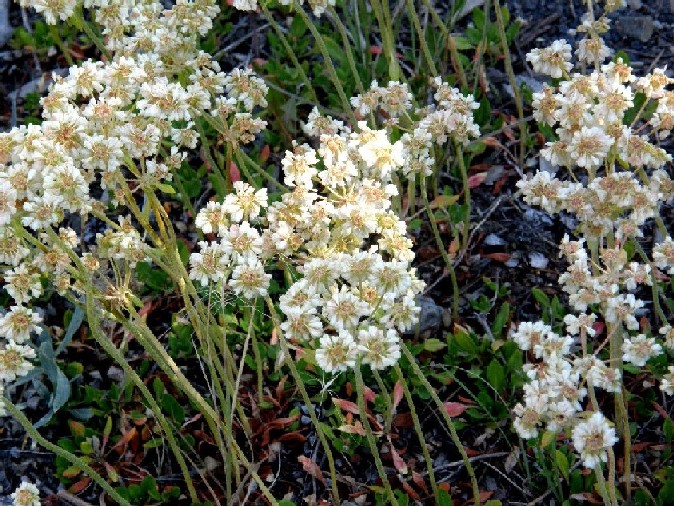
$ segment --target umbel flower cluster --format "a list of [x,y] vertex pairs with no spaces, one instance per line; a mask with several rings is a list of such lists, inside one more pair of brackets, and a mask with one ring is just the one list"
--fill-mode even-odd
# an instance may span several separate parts
[[[660,206],[674,197],[674,184],[664,166],[672,157],[648,139],[647,132],[658,138],[669,133],[674,118],[673,93],[665,89],[672,81],[661,68],[638,79],[620,58],[605,64],[609,53],[599,36],[609,27],[606,17],[596,21],[588,17],[577,31],[588,33],[576,52],[579,61],[595,68],[590,74],[572,73],[571,46],[564,41],[556,41],[548,48],[534,51],[527,56],[536,71],[561,79],[557,86],[547,86],[534,96],[534,118],[554,129],[557,139],[548,143],[540,154],[554,166],[566,168],[569,178],[559,178],[545,169],[518,183],[525,201],[553,213],[568,213],[576,217],[578,241],[565,237],[559,249],[569,265],[559,280],[575,313],[564,317],[564,332],[560,333],[542,322],[522,322],[511,337],[537,361],[526,368],[529,381],[524,387],[524,402],[515,407],[515,428],[523,438],[536,437],[541,429],[555,432],[568,431],[585,467],[592,468],[607,460],[607,453],[617,440],[615,428],[599,409],[594,389],[615,393],[617,403],[622,402],[622,362],[639,368],[664,351],[662,346],[673,348],[672,328],[659,316],[661,327],[653,334],[639,326],[638,315],[646,303],[635,294],[642,286],[653,286],[658,269],[673,272],[674,250],[670,236],[654,246],[652,261],[633,252],[647,220],[659,219]],[[661,385],[662,390],[672,393],[672,369]],[[656,112],[648,119],[639,117],[649,103]],[[633,115],[638,95],[645,105]]]
[[236,183],[235,193],[228,195],[222,204],[211,203],[198,214],[197,224],[205,232],[214,232],[219,239],[211,243],[202,242],[200,252],[192,254],[190,276],[204,284],[226,282],[235,293],[249,299],[266,295],[271,275],[265,273],[265,265],[283,267],[295,281],[280,299],[280,307],[285,317],[281,327],[287,338],[299,342],[319,341],[316,362],[327,372],[342,371],[355,365],[357,357],[374,368],[390,367],[400,357],[398,330],[407,330],[416,323],[419,311],[415,298],[423,286],[409,265],[413,256],[405,225],[391,209],[391,196],[398,192],[391,182],[392,173],[400,169],[404,161],[402,142],[391,143],[385,131],[371,130],[362,122],[357,133],[341,132],[321,135],[318,150],[306,145],[296,145],[282,160],[285,185],[293,189],[269,205],[266,190],[255,190],[245,182]]
[[[212,2],[178,3],[170,9],[150,0],[130,7],[92,4],[95,16],[108,32],[105,46],[114,54],[105,63],[90,61],[71,68],[67,78],[57,78],[42,102],[42,125],[21,126],[0,135],[0,262],[5,289],[14,302],[0,317],[0,395],[8,383],[30,372],[35,353],[29,339],[40,327],[43,318],[34,303],[53,288],[60,294],[80,299],[86,282],[94,279],[106,301],[124,301],[128,296],[128,274],[138,261],[149,260],[147,234],[138,223],[149,215],[148,195],[171,190],[172,172],[182,165],[188,150],[195,148],[200,138],[194,123],[204,116],[223,138],[235,144],[248,142],[266,125],[251,114],[256,106],[265,106],[266,85],[249,71],[222,72],[209,55],[197,49],[195,31],[205,33],[219,8]],[[54,4],[36,4],[51,22],[70,17],[68,3],[58,3],[59,12],[50,10]],[[93,245],[83,244],[75,228],[84,230],[89,226],[99,229]]]
[[[312,10],[313,14],[319,17],[330,7],[335,5],[335,0],[308,0],[308,3]],[[258,9],[258,0],[233,0],[233,6],[237,9],[244,11],[254,11]],[[304,0],[279,0],[280,5],[296,5],[301,6],[304,4]]]
[[[351,99],[351,103],[357,113],[362,116],[377,113],[387,127],[401,126],[401,118],[405,118],[405,133],[401,136],[402,150],[405,159],[402,169],[403,174],[408,178],[413,179],[418,176],[424,178],[432,174],[436,161],[432,154],[434,146],[444,146],[449,140],[465,146],[480,135],[479,126],[474,122],[473,111],[479,108],[473,97],[464,95],[457,89],[450,86],[439,77],[435,77],[430,84],[435,89],[433,105],[422,108],[415,108],[407,84],[394,81],[389,82],[387,86],[381,86],[374,80],[367,91]],[[306,130],[310,135],[320,131],[313,127]]]

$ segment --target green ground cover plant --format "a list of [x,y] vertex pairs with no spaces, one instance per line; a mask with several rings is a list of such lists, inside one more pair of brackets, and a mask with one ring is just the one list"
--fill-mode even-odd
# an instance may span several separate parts
[[[526,60],[548,82],[536,91],[519,85],[510,52],[521,25],[498,0],[465,11],[465,2],[362,0],[257,1],[99,2],[21,2],[45,18],[14,36],[14,47],[31,47],[39,58],[56,45],[70,70],[56,75],[46,94],[26,97],[24,124],[0,134],[0,259],[3,279],[0,315],[0,415],[18,421],[28,438],[55,455],[53,472],[61,485],[55,500],[98,500],[116,504],[443,504],[669,504],[674,498],[674,471],[669,464],[674,426],[666,407],[673,392],[674,243],[662,210],[674,197],[670,154],[660,144],[674,127],[674,96],[664,67],[637,76],[625,54],[613,54],[602,39],[622,1],[587,2],[576,51],[565,39],[527,53]],[[496,192],[509,183],[522,203],[576,219],[573,232],[560,242],[559,288],[526,286],[540,321],[517,321],[516,280],[473,279],[475,240],[484,219],[475,199],[489,175],[490,156],[500,156],[516,169],[493,183]],[[219,42],[241,18],[259,25],[266,56],[223,72]],[[23,480],[11,497],[18,506],[41,504],[40,481]],[[499,102],[486,76],[490,67],[502,67],[513,96]],[[447,306],[433,328],[423,297],[441,285]]]

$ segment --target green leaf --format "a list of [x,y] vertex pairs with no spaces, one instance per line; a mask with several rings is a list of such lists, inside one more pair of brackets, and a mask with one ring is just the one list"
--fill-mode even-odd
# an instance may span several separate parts
[[185,417],[185,413],[183,408],[174,397],[168,394],[165,394],[162,399],[162,410],[169,414],[174,421],[182,423]]
[[55,355],[58,356],[65,348],[69,344],[73,337],[75,333],[80,327],[82,323],[84,318],[84,313],[78,306],[73,313],[68,324],[66,332],[61,342],[55,351]]
[[628,55],[625,51],[621,50],[620,50],[615,53],[613,60],[615,62],[617,62],[619,58],[622,58],[624,64],[629,66],[631,63],[630,59]]
[[552,431],[545,431],[542,436],[541,441],[541,447],[547,447],[551,445],[556,439],[557,433]]
[[172,186],[168,184],[164,183],[157,183],[156,186],[161,192],[168,194],[175,194],[176,192],[175,188]]
[[569,463],[567,458],[565,454],[560,450],[555,450],[555,457],[557,466],[563,477],[568,481],[569,475]]
[[474,341],[471,337],[466,331],[462,330],[458,330],[452,337],[453,342],[461,349],[471,354],[477,354],[478,348]]
[[108,415],[106,422],[103,433],[103,437],[105,438],[109,438],[110,434],[111,434],[113,422],[112,424],[112,418]]
[[673,439],[674,441],[674,422],[670,419],[672,418],[668,418],[664,420],[663,428],[663,432],[667,442],[670,443]]
[[438,495],[437,499],[438,503],[438,506],[454,506],[453,500],[448,492],[442,489],[438,489]]
[[531,291],[534,298],[542,307],[545,311],[550,305],[550,300],[548,296],[541,290],[537,288],[533,288]]
[[424,350],[431,352],[436,352],[446,347],[445,343],[436,338],[431,338],[424,341]]
[[472,13],[473,22],[476,28],[480,30],[484,27],[486,18],[485,12],[481,9],[475,8]]
[[453,39],[455,43],[456,48],[459,50],[470,50],[474,48],[474,47],[466,37],[460,36],[454,36]]
[[505,374],[503,366],[495,359],[492,359],[487,368],[487,378],[489,382],[497,391],[501,391],[505,384]]
[[93,447],[90,441],[86,440],[88,441],[82,441],[80,444],[80,451],[85,455],[89,455],[93,453]]
[[494,320],[492,327],[492,332],[495,338],[498,338],[502,336],[503,329],[510,316],[510,306],[508,302],[504,302],[501,306]]

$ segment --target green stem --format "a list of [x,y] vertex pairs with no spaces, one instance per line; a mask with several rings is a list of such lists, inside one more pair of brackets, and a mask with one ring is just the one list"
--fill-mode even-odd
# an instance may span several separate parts
[[395,370],[399,380],[402,384],[404,395],[408,404],[414,427],[421,446],[429,477],[435,500],[439,500],[439,491],[435,477],[433,466],[433,462],[430,455],[421,426],[421,424],[415,407],[414,400],[410,391],[404,374],[399,365],[395,364]]
[[421,48],[433,77],[438,76],[437,70],[434,63],[434,59],[431,54],[423,31],[421,25],[418,15],[416,14],[415,7],[412,0],[406,0],[408,11],[418,36]]
[[461,174],[464,197],[465,213],[462,226],[462,233],[463,237],[461,249],[464,254],[467,250],[469,245],[470,229],[470,221],[472,208],[471,199],[471,193],[468,178],[467,170],[465,163],[463,150],[459,142],[455,142],[455,148],[457,155],[459,169]]
[[286,186],[268,173],[246,154],[246,153],[239,149],[234,151],[234,157],[236,158],[239,168],[249,180],[250,183],[253,184],[253,180],[250,173],[247,168],[249,164],[254,170],[271,184],[280,187],[285,190],[289,190]]
[[298,59],[296,54],[289,43],[283,31],[263,2],[259,3],[259,4],[265,16],[279,38],[284,48],[285,53],[290,57],[291,61],[297,70],[302,81],[310,94],[310,98],[316,103],[318,103],[318,99],[314,88]]
[[520,167],[524,167],[524,162],[526,143],[527,129],[524,120],[524,112],[521,92],[516,80],[514,71],[512,65],[512,61],[509,49],[502,12],[499,0],[494,0],[494,5],[496,13],[496,17],[504,58],[505,69],[513,91],[515,103],[519,119],[520,140],[519,163]]
[[387,412],[386,413],[384,427],[384,433],[389,434],[392,423],[393,413],[393,405],[386,386],[381,376],[377,370],[373,368],[372,372],[374,376],[380,391],[385,403]]
[[89,38],[104,56],[107,60],[111,60],[111,54],[108,49],[107,49],[103,40],[97,33],[95,33],[90,24],[85,20],[81,9],[78,9],[71,18],[71,21],[77,29],[82,30]]
[[427,193],[426,184],[426,179],[423,174],[420,175],[421,183],[421,194],[425,209],[428,216],[436,243],[449,273],[453,288],[453,293],[452,316],[454,321],[458,320],[459,304],[459,289],[454,266],[446,250],[439,231],[434,213],[430,206]]
[[165,436],[182,472],[192,501],[198,501],[198,496],[190,475],[189,470],[174,435],[175,429],[169,425],[158,404],[143,381],[121,353],[101,330],[99,316],[99,309],[93,306],[94,294],[88,290],[85,300],[86,311],[90,329],[97,342],[116,363],[121,366],[126,375],[139,389],[148,403]]
[[328,73],[328,76],[337,92],[343,107],[344,112],[346,112],[353,126],[357,125],[357,121],[350,103],[346,96],[340,79],[337,74],[331,58],[322,37],[302,6],[298,6],[297,11],[311,32],[315,40],[321,54],[324,60],[325,67]]
[[49,25],[50,34],[51,34],[62,53],[66,61],[69,66],[74,66],[74,62],[68,48],[64,42],[60,35],[59,30],[57,25]]
[[361,358],[359,358],[354,368],[357,396],[357,402],[360,414],[360,419],[365,430],[369,447],[375,462],[376,467],[389,500],[389,504],[397,506],[398,502],[392,490],[380,456],[376,440],[375,440],[367,414],[367,408],[364,399],[364,386],[361,369]]
[[371,0],[370,4],[377,20],[382,38],[382,42],[384,46],[384,51],[388,60],[389,79],[392,81],[399,81],[401,74],[400,68],[396,56],[393,34],[393,30],[389,19],[386,17],[387,9],[384,9],[380,0]]
[[329,6],[328,11],[332,19],[340,34],[347,58],[348,63],[355,81],[357,91],[362,94],[365,91],[357,69],[353,55],[353,51],[346,28],[342,22],[333,6]]
[[333,455],[327,439],[316,414],[312,401],[308,394],[303,381],[300,375],[293,358],[290,354],[290,350],[284,334],[281,329],[280,320],[273,302],[269,296],[265,296],[265,300],[266,304],[271,314],[274,325],[278,333],[282,352],[286,358],[286,362],[290,368],[291,374],[301,395],[320,441],[323,446],[328,463],[331,479],[331,491],[334,504],[337,505],[341,504],[338,488],[337,474]]
[[600,465],[595,467],[595,475],[597,482],[599,492],[604,502],[605,506],[613,506],[610,498],[608,493],[607,484]]
[[49,451],[64,459],[74,466],[80,469],[93,480],[118,504],[124,506],[132,506],[129,502],[117,493],[113,487],[97,472],[80,458],[45,439],[33,426],[26,416],[12,403],[8,399],[4,399],[4,405],[6,409],[19,423],[32,439]]
[[458,450],[461,456],[470,478],[474,500],[474,504],[478,506],[481,504],[479,487],[474,470],[471,464],[468,456],[461,442],[453,422],[446,410],[443,403],[434,389],[417,363],[415,358],[403,342],[401,346],[403,354],[410,364],[417,377],[424,386],[435,403],[450,432],[451,438]]

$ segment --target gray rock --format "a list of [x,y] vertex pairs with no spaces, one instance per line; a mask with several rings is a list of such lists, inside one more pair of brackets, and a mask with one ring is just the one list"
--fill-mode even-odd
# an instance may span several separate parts
[[649,41],[653,34],[655,29],[654,21],[652,16],[642,15],[637,15],[633,16],[624,16],[619,19],[619,23],[615,26],[622,35],[645,42]]
[[[419,295],[417,298],[417,302],[421,309],[419,319],[419,334],[430,330],[435,330],[441,327],[443,322],[443,309],[435,303],[433,299],[427,296]],[[406,335],[412,335],[416,333],[416,329],[411,329]]]

